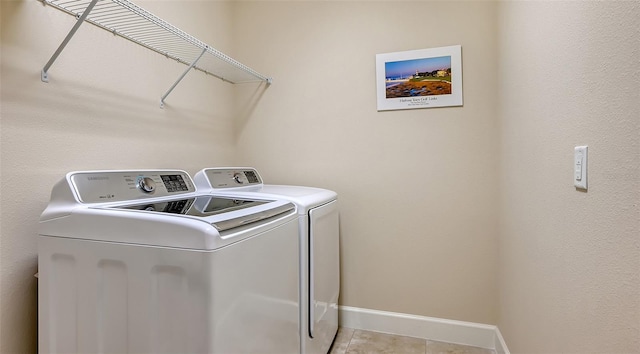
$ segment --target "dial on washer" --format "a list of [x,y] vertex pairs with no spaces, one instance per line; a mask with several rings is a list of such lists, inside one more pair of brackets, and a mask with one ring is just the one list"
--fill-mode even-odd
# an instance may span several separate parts
[[233,178],[234,181],[239,184],[243,184],[244,182],[240,179],[242,178],[242,174],[240,173],[234,173]]
[[138,186],[142,191],[146,193],[150,193],[154,191],[155,189],[155,183],[151,178],[147,177],[140,177],[138,181]]

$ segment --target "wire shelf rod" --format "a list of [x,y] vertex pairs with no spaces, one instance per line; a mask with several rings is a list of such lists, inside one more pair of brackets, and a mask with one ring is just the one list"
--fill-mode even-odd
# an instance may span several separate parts
[[98,13],[99,14],[94,14],[87,20],[90,21],[100,23],[104,25],[108,24],[104,21],[117,21],[123,23],[129,23],[137,20],[141,23],[144,23],[144,20],[138,18],[134,15],[129,12],[124,10],[117,12],[110,11],[102,14]]
[[[133,37],[137,40],[143,42],[151,40],[157,40],[164,41],[160,43],[167,43],[171,41],[175,43],[184,43],[184,42],[172,36],[168,36],[165,34],[159,34],[154,32],[144,31],[137,32],[123,31],[115,31],[125,36]],[[191,46],[187,47],[195,48],[196,47]],[[199,51],[202,49],[198,48],[195,49],[201,49],[196,51]]]
[[144,20],[131,14],[127,12],[123,12],[122,14],[115,14],[111,13],[97,16],[92,16],[88,21],[99,24],[106,27],[119,26],[140,26],[144,25],[153,26],[153,25]]
[[113,29],[118,32],[123,33],[134,34],[139,33],[150,34],[154,34],[157,36],[161,36],[170,38],[174,38],[184,43],[182,39],[176,37],[166,32],[160,31],[156,28],[147,26],[132,26],[128,27],[120,26],[114,26]]
[[58,3],[61,5],[65,5],[69,4],[78,3],[81,1],[79,0],[72,0],[70,1],[59,1]]
[[120,12],[116,13],[112,12],[114,11],[106,12],[103,14],[97,14],[96,16],[92,16],[87,20],[99,23],[103,25],[109,25],[104,21],[113,22],[126,24],[129,23],[140,23],[138,24],[149,23],[146,21],[124,10]]
[[137,19],[134,21],[118,18],[108,19],[99,21],[103,26],[121,31],[124,29],[147,28],[156,28],[154,25],[140,19]]
[[122,7],[117,4],[110,2],[104,2],[100,4],[99,4],[92,14],[92,17],[94,13],[95,14],[102,13],[110,11],[114,11],[114,9],[122,9]]
[[109,26],[113,31],[125,34],[134,35],[138,33],[145,33],[143,34],[155,33],[158,35],[164,35],[165,37],[176,38],[170,34],[165,32],[160,32],[152,26],[146,25],[141,25],[137,26],[133,25],[121,25]]
[[86,8],[88,3],[88,1],[61,1],[63,2],[58,2],[60,5],[70,9],[73,8]]
[[[171,49],[176,47],[191,48],[191,51],[199,53],[201,50],[194,50],[193,47],[184,47],[180,44],[184,42],[178,42],[175,38],[169,37],[148,36],[140,41],[148,44],[154,43],[158,43],[158,48],[164,48]],[[174,42],[174,45],[170,44]],[[194,49],[199,49],[198,47]]]
[[111,4],[109,5],[104,5],[100,7],[96,7],[92,12],[89,17],[89,19],[95,19],[98,17],[108,15],[116,15],[126,13],[131,13],[125,9],[123,9],[119,6],[115,4]]

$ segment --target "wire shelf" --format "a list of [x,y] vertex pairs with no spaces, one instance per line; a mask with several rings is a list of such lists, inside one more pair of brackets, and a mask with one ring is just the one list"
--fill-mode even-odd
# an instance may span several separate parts
[[[77,28],[83,20],[167,57],[189,66],[183,77],[189,69],[193,68],[233,84],[250,82],[265,81],[270,84],[272,80],[206,44],[194,37],[127,0],[41,0],[45,3],[76,17],[79,21],[43,70],[43,81],[49,67],[74,33]],[[183,78],[181,77],[174,86]]]

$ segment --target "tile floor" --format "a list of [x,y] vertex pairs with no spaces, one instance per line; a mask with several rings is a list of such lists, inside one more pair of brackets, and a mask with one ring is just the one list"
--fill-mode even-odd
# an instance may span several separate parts
[[339,330],[329,354],[366,354],[379,353],[412,354],[416,353],[423,354],[495,354],[494,350],[469,346],[454,344],[415,338],[361,330],[357,330],[341,327]]

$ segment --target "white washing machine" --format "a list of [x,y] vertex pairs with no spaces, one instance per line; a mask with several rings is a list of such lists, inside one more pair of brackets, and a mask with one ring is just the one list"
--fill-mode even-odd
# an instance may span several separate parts
[[298,186],[264,185],[262,178],[254,168],[208,168],[200,171],[194,175],[194,181],[200,191],[208,190],[212,193],[243,196],[249,198],[265,198],[286,199],[296,204],[299,216],[300,249],[300,323],[301,353],[327,353],[336,335],[338,327],[338,301],[340,285],[339,254],[339,220],[336,193],[325,189]]
[[50,203],[41,216],[38,237],[39,293],[38,345],[40,353],[297,353],[300,346],[299,330],[298,219],[295,204],[273,198],[202,195],[197,193],[193,181],[186,172],[177,170],[136,170],[132,171],[93,171],[68,173],[53,189]]

